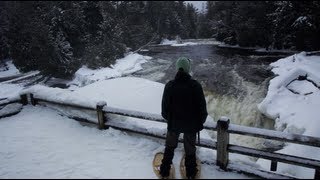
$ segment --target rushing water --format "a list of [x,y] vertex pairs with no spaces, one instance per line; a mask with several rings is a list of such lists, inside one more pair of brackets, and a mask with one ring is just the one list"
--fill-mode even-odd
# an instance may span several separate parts
[[[174,78],[176,72],[175,67],[175,62],[179,57],[183,56],[191,59],[191,75],[201,83],[205,92],[207,104],[208,113],[216,121],[222,116],[226,116],[230,118],[231,123],[247,126],[268,129],[274,129],[274,121],[264,116],[258,111],[257,106],[263,99],[266,95],[269,81],[273,76],[269,68],[269,64],[285,56],[281,55],[255,55],[248,51],[242,50],[223,49],[214,45],[205,45],[183,46],[178,47],[170,46],[158,45],[148,47],[147,50],[139,53],[153,57],[150,61],[144,64],[142,70],[133,74],[134,76],[146,78],[158,82],[165,83]],[[231,143],[249,146],[249,147],[268,148],[276,148],[266,146],[266,141],[258,138],[250,138],[249,136],[235,135],[231,135]]]

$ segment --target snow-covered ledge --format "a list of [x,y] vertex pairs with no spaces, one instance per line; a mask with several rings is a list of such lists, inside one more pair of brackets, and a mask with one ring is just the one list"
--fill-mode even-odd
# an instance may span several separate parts
[[[320,56],[307,56],[307,52],[303,52],[284,58],[270,64],[273,69],[272,70],[277,76],[270,81],[267,95],[263,101],[258,105],[258,109],[267,116],[275,120],[275,129],[281,131],[289,133],[301,134],[314,137],[320,137],[320,132],[318,127],[320,114],[319,108],[320,106],[320,92],[319,88],[320,82]],[[289,144],[277,152],[287,154],[320,160],[320,152],[318,148],[314,147],[309,147],[292,144]],[[278,172],[294,175],[299,175],[303,178],[313,178],[314,170],[280,163],[278,165]],[[258,162],[261,166],[267,169],[270,167],[270,161],[259,159]]]

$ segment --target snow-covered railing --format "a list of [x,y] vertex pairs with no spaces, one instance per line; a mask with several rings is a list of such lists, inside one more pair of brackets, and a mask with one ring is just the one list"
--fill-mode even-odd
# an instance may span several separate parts
[[1,99],[0,102],[0,106],[5,106],[9,104],[16,103],[20,103],[21,101],[22,100],[17,98],[8,100],[9,99],[3,98],[5,99]]
[[30,100],[32,105],[35,105],[40,101],[49,103],[63,106],[67,106],[75,108],[83,109],[92,110],[96,110],[96,108],[94,108],[87,106],[80,105],[64,102],[60,102],[48,100],[39,98],[35,98],[32,93],[31,95],[30,93]]
[[246,135],[268,139],[283,141],[299,144],[317,147],[320,147],[320,138],[308,136],[297,134],[288,133],[277,131],[265,129],[250,127],[243,126],[234,124],[230,124],[228,130],[229,133],[233,133],[242,135]]
[[250,148],[236,145],[229,144],[229,134],[232,133],[270,139],[274,140],[278,140],[292,143],[301,144],[320,148],[320,138],[296,134],[287,133],[270,130],[263,129],[250,127],[246,127],[238,125],[230,124],[229,126],[230,120],[224,117],[219,119],[217,123],[217,164],[223,169],[228,169],[228,153],[236,153],[271,160],[271,166],[270,171],[277,171],[277,162],[281,162],[310,168],[315,169],[315,173],[314,178],[319,180],[320,176],[320,161],[312,159],[278,153],[255,149]]
[[103,112],[114,114],[120,115],[127,116],[149,120],[160,122],[166,122],[165,119],[161,118],[163,117],[157,114],[145,113],[137,111],[132,111],[120,109],[118,108],[107,107],[103,109],[105,111]]
[[[248,173],[267,178],[274,177],[295,178],[271,172],[277,170],[277,162],[281,162],[305,167],[315,169],[315,179],[320,179],[320,161],[306,158],[278,153],[235,145],[229,143],[229,135],[230,133],[250,136],[275,140],[311,146],[320,148],[320,138],[282,132],[251,127],[247,127],[233,124],[230,124],[230,120],[226,117],[221,117],[217,122],[209,126],[205,125],[204,129],[217,131],[217,141],[213,142],[205,139],[200,139],[202,140],[195,145],[202,147],[213,149],[217,151],[216,163],[221,169],[228,170],[238,170],[240,169],[235,169],[233,165],[229,165],[229,153],[236,153],[249,156],[271,160],[271,166],[270,171],[257,170],[244,171],[244,173]],[[137,118],[145,120],[166,123],[166,120],[161,117],[160,115],[116,108],[108,107],[106,102],[98,102],[96,108],[77,105],[64,102],[57,102],[34,97],[30,93],[30,98],[31,104],[35,105],[39,102],[45,102],[53,104],[89,110],[93,110],[97,112],[98,123],[86,121],[92,123],[97,124],[99,129],[106,129],[110,127],[117,129],[141,134],[154,137],[165,139],[166,130],[162,131],[153,131],[147,128],[132,126],[119,121],[107,118],[106,114],[113,114]],[[83,121],[83,118],[79,117],[71,117],[75,119]],[[182,138],[178,140],[182,143]]]
[[[166,121],[161,115],[148,113],[136,111],[120,109],[118,108],[108,107],[103,108],[104,112],[114,114],[120,115],[133,117],[142,119],[166,123]],[[211,126],[204,125],[204,129],[212,130],[216,130],[216,123],[212,123],[214,124]]]

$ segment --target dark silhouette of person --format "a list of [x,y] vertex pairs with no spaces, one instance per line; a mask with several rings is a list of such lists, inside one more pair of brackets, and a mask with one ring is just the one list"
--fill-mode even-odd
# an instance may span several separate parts
[[202,87],[198,81],[191,78],[190,73],[191,63],[189,59],[184,57],[182,57],[177,60],[176,65],[177,72],[174,79],[168,82],[165,86],[162,99],[162,109],[161,114],[167,122],[167,131],[164,155],[160,169],[160,173],[162,177],[169,177],[170,169],[174,155],[174,151],[178,144],[178,140],[180,133],[183,133],[183,139],[185,154],[185,158],[186,176],[193,179],[197,173],[196,154],[196,134],[202,130],[208,114],[207,112],[206,103]]

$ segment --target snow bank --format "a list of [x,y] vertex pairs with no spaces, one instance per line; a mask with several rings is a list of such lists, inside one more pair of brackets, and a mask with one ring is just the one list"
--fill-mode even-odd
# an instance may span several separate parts
[[[278,60],[278,61],[270,65],[273,67],[272,71],[278,76],[272,79],[269,85],[267,97],[258,105],[259,110],[266,115],[274,119],[278,118],[276,122],[283,124],[287,124],[287,128],[290,126],[294,126],[299,129],[305,129],[304,135],[320,137],[320,133],[311,130],[317,121],[318,113],[316,108],[320,103],[320,93],[319,88],[312,83],[313,82],[318,86],[320,86],[320,75],[319,71],[320,67],[320,56],[306,56],[302,53]],[[307,120],[308,123],[302,123],[300,118]],[[307,78],[304,80],[298,80],[299,76]]]
[[161,114],[161,101],[164,85],[161,83],[156,82],[140,78],[130,77],[124,77],[122,78],[118,78],[107,80],[100,81],[86,86],[78,89],[72,92],[72,96],[77,98],[86,99],[82,103],[90,104],[94,106],[100,101],[106,101],[107,105],[112,107],[144,112],[156,114]]
[[[320,93],[319,89],[320,81],[320,56],[306,56],[306,53],[302,52],[279,60],[271,64],[272,70],[277,76],[270,81],[267,95],[265,99],[258,105],[258,109],[264,114],[269,117],[275,119],[275,128],[280,131],[316,137],[320,137],[320,132],[318,127],[320,114],[319,108],[320,106]],[[320,160],[320,153],[319,148],[305,146],[293,144],[288,144],[287,146],[276,152]],[[314,170],[296,166],[279,163],[277,168],[281,172],[304,178],[313,178]],[[261,160],[257,161],[266,169],[270,169],[270,161]]]
[[198,43],[190,42],[184,42],[186,43],[177,44],[173,44],[170,46],[183,46],[194,45],[198,45]]
[[0,68],[0,78],[3,77],[15,75],[20,74],[20,72],[15,66],[12,61],[11,59],[11,61],[7,61],[5,64],[5,66]]
[[107,68],[94,69],[94,70],[84,66],[78,70],[75,74],[75,78],[69,83],[67,84],[71,86],[70,90],[80,86],[81,87],[92,83],[97,81],[102,80],[123,76],[140,70],[143,68],[140,66],[152,57],[147,56],[143,56],[139,54],[135,53],[131,53],[129,54],[123,58],[116,60],[116,61],[115,65],[112,65],[111,68],[107,67]]
[[177,40],[173,40],[163,39],[160,44],[161,45],[168,45],[177,44]]
[[6,98],[11,99],[15,99],[20,96],[19,95],[20,91],[24,88],[21,85],[17,84],[12,84],[0,83],[0,99]]

